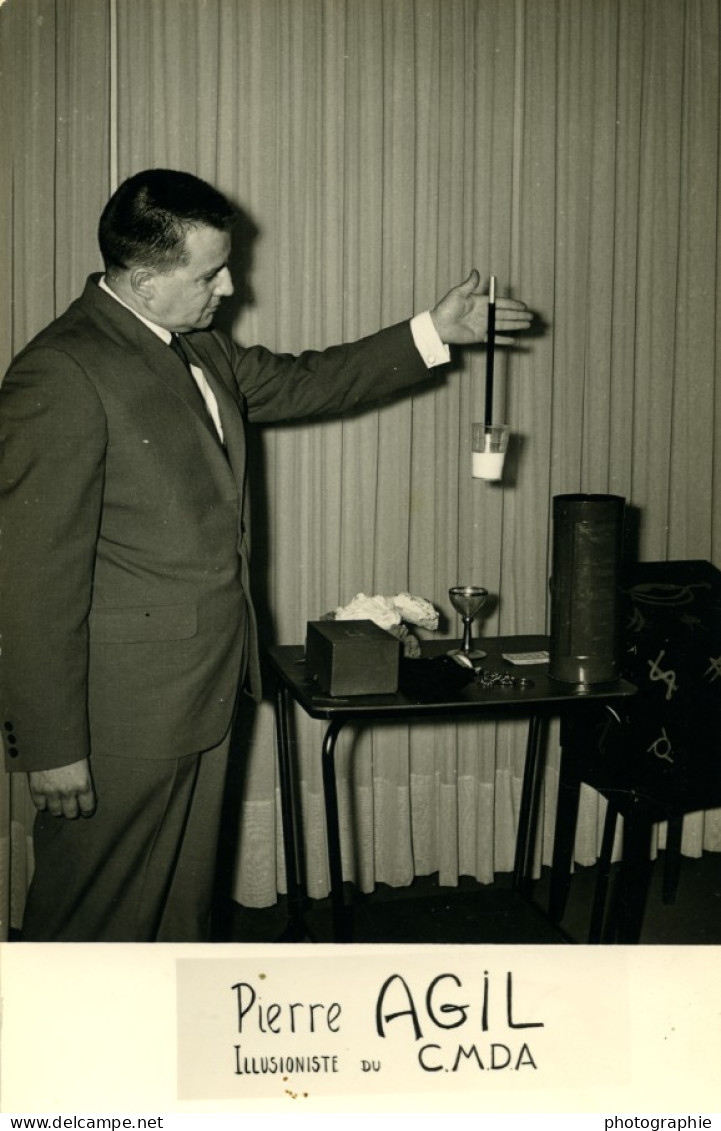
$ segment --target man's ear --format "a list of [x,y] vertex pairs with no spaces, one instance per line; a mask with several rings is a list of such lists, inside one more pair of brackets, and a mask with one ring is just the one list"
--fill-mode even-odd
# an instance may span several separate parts
[[153,299],[155,292],[155,283],[156,273],[151,268],[143,266],[138,266],[131,269],[129,279],[131,289],[140,302],[147,303]]

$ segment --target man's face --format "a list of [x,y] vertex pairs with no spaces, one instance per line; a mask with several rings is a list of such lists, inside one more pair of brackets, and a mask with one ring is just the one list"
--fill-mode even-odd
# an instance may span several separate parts
[[207,226],[188,230],[186,238],[187,263],[166,274],[154,274],[152,284],[152,293],[146,305],[149,317],[168,330],[180,332],[209,328],[222,297],[233,295],[233,285],[228,267],[231,239],[229,233]]

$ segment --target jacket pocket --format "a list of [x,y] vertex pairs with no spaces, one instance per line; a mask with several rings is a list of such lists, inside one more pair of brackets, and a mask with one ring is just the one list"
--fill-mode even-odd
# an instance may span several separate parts
[[126,643],[181,640],[193,637],[197,632],[197,609],[191,603],[159,606],[145,606],[126,608],[105,608],[92,610],[89,617],[89,631],[91,643]]

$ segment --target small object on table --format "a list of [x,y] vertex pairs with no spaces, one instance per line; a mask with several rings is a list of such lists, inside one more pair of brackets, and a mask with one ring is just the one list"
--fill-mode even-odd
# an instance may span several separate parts
[[463,688],[472,685],[475,679],[475,668],[458,663],[458,656],[440,655],[433,657],[407,658],[401,657],[399,672],[399,686],[401,691],[411,702],[436,701],[440,699],[454,699],[460,694]]
[[397,692],[400,643],[397,638],[370,620],[308,622],[305,649],[306,669],[309,677],[315,679],[322,690],[332,696],[391,694]]
[[432,631],[438,628],[438,612],[429,600],[406,592],[401,592],[392,596],[378,595],[369,596],[360,591],[349,603],[321,616],[322,621],[333,620],[337,621],[370,620],[396,637],[401,643],[403,656],[416,657],[421,654],[420,644],[415,634],[409,630],[408,625]]
[[449,589],[449,597],[454,608],[461,616],[463,621],[463,637],[461,649],[454,649],[449,651],[449,655],[453,656],[461,654],[470,661],[485,657],[486,652],[472,648],[472,639],[471,628],[473,620],[485,602],[488,596],[488,591],[482,587],[466,585],[467,586],[454,586]]
[[480,668],[477,673],[478,682],[483,689],[499,688],[510,688],[524,690],[531,689],[534,685],[534,681],[528,678],[516,677],[509,672],[495,671]]

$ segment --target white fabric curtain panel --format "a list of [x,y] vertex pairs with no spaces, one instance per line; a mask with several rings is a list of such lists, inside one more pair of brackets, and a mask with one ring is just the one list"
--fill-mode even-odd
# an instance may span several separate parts
[[[509,422],[513,443],[500,487],[470,478],[470,425],[483,417],[484,350],[459,350],[434,388],[354,417],[306,426],[267,428],[252,437],[255,593],[266,643],[302,643],[306,624],[357,594],[409,591],[432,600],[442,612],[441,636],[459,633],[446,591],[455,582],[483,584],[494,595],[482,628],[487,634],[547,631],[551,499],[560,492],[608,492],[623,495],[638,518],[640,559],[704,558],[721,567],[721,526],[713,513],[721,476],[719,150],[720,0],[10,0],[0,10],[0,93],[3,137],[12,139],[0,172],[0,224],[10,253],[0,265],[4,363],[78,292],[85,274],[98,266],[94,227],[114,183],[147,166],[184,168],[214,183],[243,208],[235,265],[236,297],[225,322],[239,341],[291,352],[352,339],[429,307],[474,267],[536,310],[543,332],[496,361],[496,418]],[[340,740],[339,787],[345,876],[367,890],[437,871],[445,885],[465,874],[486,882],[511,869],[525,749],[525,724],[436,724],[351,731]],[[271,703],[262,704],[244,735],[234,896],[248,906],[268,906],[285,887]],[[295,721],[308,890],[314,898],[328,891],[319,747],[323,726],[299,715]],[[30,860],[28,798],[5,779],[0,824],[4,927],[19,921]],[[576,855],[582,865],[596,860],[605,804],[588,788],[583,792]],[[557,730],[552,727],[538,862],[550,863],[558,763]],[[717,811],[686,818],[683,851],[721,850],[721,819]]]

